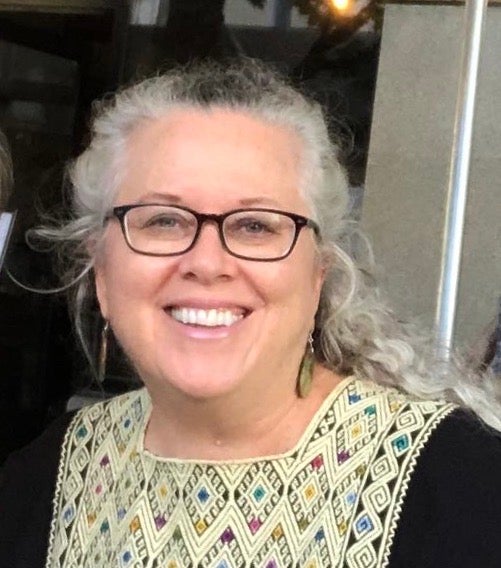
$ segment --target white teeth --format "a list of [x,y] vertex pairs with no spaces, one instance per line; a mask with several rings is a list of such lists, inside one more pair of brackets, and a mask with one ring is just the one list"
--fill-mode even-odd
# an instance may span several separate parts
[[207,315],[206,325],[210,326],[214,326],[217,325],[217,311],[216,309],[212,309],[208,311],[208,317]]
[[211,309],[207,310],[182,307],[183,308],[173,308],[169,311],[174,319],[183,323],[188,324],[211,327],[224,326],[229,327],[244,317],[242,313],[236,314],[229,310],[223,309]]

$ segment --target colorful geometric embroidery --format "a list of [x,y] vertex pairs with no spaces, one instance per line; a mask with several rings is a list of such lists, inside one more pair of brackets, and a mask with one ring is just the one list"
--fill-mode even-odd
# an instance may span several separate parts
[[291,452],[274,458],[219,463],[158,459],[140,449],[150,404],[147,392],[143,389],[82,410],[78,413],[67,432],[60,465],[46,568],[128,568],[247,567],[258,568],[383,567],[387,564],[394,534],[409,481],[421,450],[435,427],[454,408],[451,404],[412,401],[396,391],[352,378],[346,380],[330,395],[305,433],[300,444]]

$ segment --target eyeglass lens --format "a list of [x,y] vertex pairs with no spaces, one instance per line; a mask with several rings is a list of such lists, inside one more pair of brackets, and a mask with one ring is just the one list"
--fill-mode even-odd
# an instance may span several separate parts
[[[198,219],[189,211],[171,206],[151,205],[131,209],[125,214],[124,222],[127,238],[131,247],[138,252],[157,255],[170,255],[179,254],[190,248],[197,235]],[[229,214],[223,221],[222,229],[226,247],[232,253],[239,256],[256,259],[273,259],[287,254],[294,241],[296,230],[295,222],[289,217],[280,213],[250,209]]]

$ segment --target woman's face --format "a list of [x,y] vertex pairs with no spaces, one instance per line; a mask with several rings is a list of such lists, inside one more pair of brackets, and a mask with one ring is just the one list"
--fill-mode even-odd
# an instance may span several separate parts
[[[135,253],[127,246],[117,219],[108,221],[102,250],[96,262],[96,285],[103,317],[108,319],[116,336],[147,386],[153,390],[176,389],[194,398],[207,398],[224,395],[266,380],[273,380],[296,373],[317,309],[323,273],[316,251],[313,231],[308,228],[302,230],[292,253],[282,261],[258,262],[236,258],[223,249],[214,223],[205,224],[193,249],[177,257],[152,257]],[[302,147],[299,137],[287,129],[267,123],[240,112],[216,109],[211,111],[179,110],[165,118],[146,121],[133,130],[127,144],[124,175],[114,204],[159,203],[184,206],[203,213],[223,213],[238,208],[267,207],[309,216],[310,212],[300,194]],[[212,327],[182,323],[178,318],[183,309],[225,312],[228,325]]]

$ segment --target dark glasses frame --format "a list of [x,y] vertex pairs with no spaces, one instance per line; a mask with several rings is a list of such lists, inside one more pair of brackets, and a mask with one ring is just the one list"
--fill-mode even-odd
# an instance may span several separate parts
[[[209,221],[217,225],[219,237],[224,250],[233,256],[240,259],[264,262],[268,262],[281,260],[290,255],[295,246],[302,229],[306,227],[311,228],[314,232],[316,237],[320,238],[320,228],[316,222],[304,216],[276,209],[266,208],[241,208],[229,211],[222,214],[213,214],[199,213],[187,207],[175,205],[168,205],[164,203],[143,203],[137,204],[122,205],[115,207],[106,215],[105,222],[113,218],[117,218],[120,223],[121,229],[126,242],[130,249],[139,254],[158,257],[165,257],[178,256],[190,251],[196,244],[200,235],[203,225]],[[295,228],[295,233],[288,251],[281,256],[270,258],[258,258],[241,255],[233,252],[228,246],[225,239],[223,228],[223,223],[230,215],[248,211],[267,212],[280,214],[289,218],[294,222]],[[190,213],[196,218],[197,224],[197,228],[192,241],[190,245],[181,251],[173,253],[155,253],[145,252],[135,248],[130,241],[126,220],[126,214],[133,209],[151,206],[168,207],[182,210]]]

